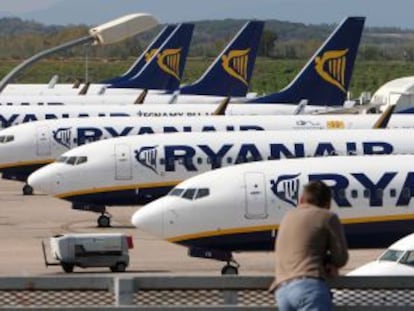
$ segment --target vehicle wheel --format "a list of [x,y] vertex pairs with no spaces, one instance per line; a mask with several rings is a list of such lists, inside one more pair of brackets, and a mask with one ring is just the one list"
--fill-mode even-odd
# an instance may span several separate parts
[[23,195],[28,196],[33,195],[33,191],[34,192],[32,187],[30,185],[26,184],[25,184],[22,190],[23,194]]
[[102,215],[98,217],[97,221],[98,227],[105,228],[106,228],[110,227],[111,223],[110,225],[110,217],[109,217],[105,215]]
[[125,272],[126,268],[126,264],[124,263],[118,263],[114,266],[110,267],[110,270],[113,272]]
[[68,273],[72,273],[74,269],[74,265],[73,264],[65,263],[62,262],[61,265],[64,272]]
[[227,264],[229,265],[224,266],[221,272],[222,275],[238,275],[238,268],[234,266]]

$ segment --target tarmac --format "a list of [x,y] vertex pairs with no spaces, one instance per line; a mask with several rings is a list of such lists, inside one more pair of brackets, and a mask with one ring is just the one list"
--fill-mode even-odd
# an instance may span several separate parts
[[[130,223],[131,216],[139,207],[135,206],[127,207],[112,207],[107,210],[113,215],[112,228],[102,229],[96,227],[96,219],[99,214],[72,210],[69,203],[64,201],[39,194],[32,196],[22,196],[21,191],[23,184],[17,182],[0,180],[0,276],[41,276],[66,275],[59,267],[45,267],[40,243],[57,234],[74,233],[109,232],[121,232],[133,236],[135,248],[130,251],[130,265],[125,273],[136,275],[160,274],[199,275],[219,275],[224,263],[215,261],[188,257],[186,248],[163,241],[136,229]],[[235,258],[241,266],[239,271],[240,275],[268,275],[274,272],[274,253],[235,253]],[[375,259],[383,250],[351,250],[349,263],[340,273],[345,273],[367,262]],[[86,276],[108,274],[112,275],[107,268],[91,269],[75,268],[73,275]],[[50,254],[46,253],[51,261]]]

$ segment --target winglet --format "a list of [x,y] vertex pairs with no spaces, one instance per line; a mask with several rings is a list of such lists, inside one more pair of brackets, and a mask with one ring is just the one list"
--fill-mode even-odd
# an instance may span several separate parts
[[389,105],[386,110],[382,113],[376,122],[373,127],[373,129],[383,129],[387,128],[388,125],[392,115],[395,109],[396,105],[394,103],[393,105]]
[[226,110],[230,102],[231,98],[230,95],[223,100],[212,114],[213,115],[217,116],[220,115],[225,115]]

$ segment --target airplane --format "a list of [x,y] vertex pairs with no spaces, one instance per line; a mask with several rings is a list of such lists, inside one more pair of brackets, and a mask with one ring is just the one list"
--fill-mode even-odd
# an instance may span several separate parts
[[[264,96],[250,99],[237,97],[232,100],[229,109],[237,105],[240,110],[245,109],[242,104],[263,105],[274,105],[278,108],[275,114],[295,114],[298,108],[298,103],[303,100],[307,100],[307,104],[304,108],[302,113],[312,113],[342,108],[344,104],[349,87],[355,61],[365,21],[365,17],[348,17],[343,20],[321,46],[289,85],[279,92]],[[209,78],[205,73],[200,80],[188,86],[180,87],[180,94],[174,103],[182,104],[188,103],[186,94],[193,93],[210,96],[201,96],[192,102],[199,106],[212,96],[214,91],[220,91],[222,96],[245,96],[251,73],[247,67],[242,70],[227,66],[224,60],[229,58],[232,51],[228,51],[226,59],[224,51],[207,71],[214,73]],[[145,103],[166,103],[157,97],[152,97]],[[221,83],[217,83],[217,75],[226,78],[225,71],[231,76]],[[253,110],[251,106],[247,105],[248,109]]]
[[414,131],[410,130],[377,130],[285,131],[263,131],[223,132],[219,133],[210,132],[157,134],[122,137],[99,141],[75,148],[62,154],[55,162],[41,168],[29,176],[27,182],[33,189],[72,202],[73,209],[94,211],[102,214],[98,219],[98,226],[109,226],[111,220],[106,214],[106,206],[145,204],[167,194],[178,183],[190,177],[225,166],[257,161],[298,157],[316,157],[332,155],[357,155],[414,153],[413,147],[407,143]]
[[[278,114],[293,114],[297,113],[299,101],[315,94],[304,108],[302,113],[312,113],[335,109],[338,109],[344,102],[346,92],[348,88],[364,22],[364,18],[358,17],[349,17],[342,22],[288,87],[284,89],[282,93],[276,93],[282,104],[272,100],[277,97],[270,96],[262,98],[250,100],[242,103],[230,103],[226,111],[226,115],[255,115]],[[211,102],[211,96],[197,97],[201,101],[194,104],[194,100],[192,96],[183,98],[190,99],[191,104],[180,103],[187,106],[181,108],[195,113],[200,112],[211,111],[211,104],[205,104],[206,100]],[[171,110],[174,105],[168,104],[159,104],[157,108],[151,106],[144,109],[166,111]],[[330,74],[331,69],[336,67],[338,71],[332,71],[331,73],[334,77],[338,77],[343,85],[341,86],[339,82],[334,82]],[[155,97],[150,96],[145,102],[150,102],[150,98],[167,98],[163,95],[154,94]],[[134,102],[144,102],[135,98]],[[333,56],[341,54],[337,59]],[[228,85],[234,85],[230,81]],[[313,86],[310,88],[305,85]],[[340,76],[336,76],[340,72]],[[202,78],[206,78],[205,74]],[[174,96],[170,99],[174,100]],[[107,100],[110,101],[108,96]]]
[[139,229],[152,234],[170,242],[186,246],[190,256],[220,260],[227,263],[221,273],[226,274],[237,274],[238,266],[232,255],[233,252],[251,251],[273,251],[279,223],[286,212],[296,207],[304,185],[310,181],[319,180],[326,182],[332,188],[333,198],[332,212],[337,213],[344,225],[349,248],[380,248],[412,232],[414,221],[413,204],[414,172],[412,167],[413,155],[365,156],[292,159],[277,161],[266,161],[234,166],[205,173],[187,180],[176,186],[168,195],[141,208],[132,216],[132,223]]
[[353,270],[346,275],[349,276],[414,276],[414,234],[410,234],[402,238],[394,243],[375,260]]
[[[162,44],[166,40],[176,27],[175,25],[166,25],[142,54],[137,59],[130,67],[127,71],[119,76],[108,79],[99,83],[93,83],[88,86],[88,92],[92,93],[94,88],[98,94],[102,88],[111,86],[112,85],[116,86],[116,84],[132,78],[143,68],[149,59],[148,56],[152,55]],[[5,89],[1,93],[2,96],[7,95],[65,95],[77,95],[79,92],[85,85],[81,87],[81,83],[75,84],[58,84],[56,79],[52,79],[49,85],[45,84],[8,84]],[[123,89],[123,95],[130,91],[134,94],[143,90],[135,89]],[[186,35],[184,31],[182,35]]]
[[316,52],[291,83],[281,91],[276,93],[253,99],[248,100],[247,103],[254,103],[259,104],[270,103],[277,104],[281,110],[281,114],[293,114],[296,108],[296,104],[304,99],[308,100],[305,109],[306,113],[314,112],[324,110],[328,108],[338,108],[344,104],[351,79],[354,65],[365,21],[365,17],[349,17],[344,19]]
[[[161,117],[157,118],[151,117],[146,118],[128,117],[103,117],[75,118],[37,121],[13,126],[0,131],[0,171],[3,179],[14,180],[25,182],[30,174],[41,167],[54,161],[64,152],[87,143],[116,137],[147,134],[181,132],[242,131],[255,130],[262,131],[277,130],[346,128],[351,129],[369,129],[375,125],[377,116],[371,115],[359,115],[355,116],[343,115],[331,115],[327,116],[307,116],[303,117],[291,116],[263,116],[259,117],[251,116],[224,116],[189,118]],[[388,126],[390,128],[414,128],[414,118],[402,116],[394,116]],[[26,183],[23,188],[23,195],[33,195],[33,189]]]
[[[15,95],[11,96],[3,95],[0,96],[0,105],[80,105],[103,104],[135,104],[139,98],[147,96],[147,90],[166,90],[171,92],[178,89],[185,65],[194,27],[194,24],[183,23],[176,27],[158,49],[153,50],[147,53],[148,62],[141,69],[138,74],[127,81],[133,81],[136,88],[145,89],[138,97],[137,94],[99,95],[82,96],[74,95],[63,96],[41,95],[32,96],[22,95]],[[116,82],[116,85],[120,85],[124,81]]]
[[[248,21],[241,29],[196,82],[189,85],[185,85],[180,87],[174,102],[176,104],[209,103],[219,103],[225,98],[230,97],[235,101],[240,100],[246,97],[254,68],[258,49],[264,26],[264,21]],[[165,95],[171,96],[151,96],[146,99],[145,104],[167,104],[174,98],[172,93],[167,91]],[[136,82],[132,81],[124,81],[123,84],[117,84],[117,88],[125,87],[130,88],[137,87]]]

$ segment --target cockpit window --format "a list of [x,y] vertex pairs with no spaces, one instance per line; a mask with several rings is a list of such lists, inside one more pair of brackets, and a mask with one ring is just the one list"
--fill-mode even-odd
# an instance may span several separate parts
[[178,188],[174,188],[174,190],[173,188],[169,194],[171,196],[181,196],[181,195],[184,191],[184,189]]
[[191,189],[187,189],[184,193],[182,197],[190,200],[193,200],[194,196],[196,192],[196,189],[190,188]]
[[411,266],[414,266],[414,251],[407,251],[402,257],[400,261],[400,263]]
[[208,188],[200,188],[200,190],[199,188],[195,197],[195,199],[198,199],[209,196],[210,192]]
[[83,156],[81,156],[77,158],[76,165],[79,165],[87,162],[87,157]]
[[87,162],[88,161],[88,157],[84,156],[80,156],[78,157],[74,156],[70,157],[64,156],[62,156],[58,158],[56,162],[60,163],[64,163],[70,165],[80,165]]
[[66,162],[67,164],[71,165],[75,165],[77,158],[78,157],[69,157]]
[[56,162],[61,163],[65,163],[67,161],[68,157],[62,156],[58,158]]
[[3,135],[1,136],[0,137],[0,143],[4,143],[2,144],[8,143],[14,141],[14,136],[12,135]]
[[403,251],[397,250],[388,249],[379,259],[381,261],[389,261],[396,262],[400,258],[403,253]]

